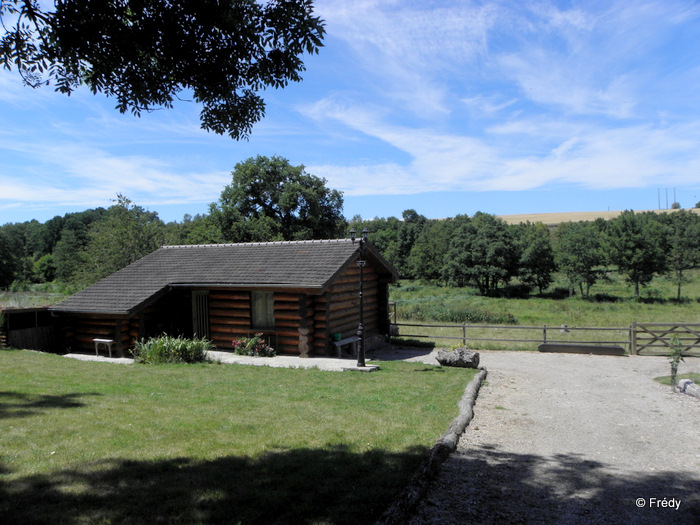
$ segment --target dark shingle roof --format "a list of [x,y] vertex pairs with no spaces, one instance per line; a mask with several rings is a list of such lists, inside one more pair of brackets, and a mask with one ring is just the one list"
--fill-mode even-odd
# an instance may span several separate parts
[[[224,286],[247,287],[301,288],[314,290],[321,293],[354,258],[358,250],[358,244],[354,244],[348,239],[334,240],[207,245],[165,246],[52,307],[51,311],[129,315],[172,286]],[[373,256],[385,267],[387,273],[395,275],[394,270],[371,248]]]

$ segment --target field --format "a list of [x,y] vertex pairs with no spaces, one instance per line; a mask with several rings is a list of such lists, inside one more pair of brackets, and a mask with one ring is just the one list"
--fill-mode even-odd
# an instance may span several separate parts
[[[683,286],[684,299],[679,302],[674,300],[675,292],[674,283],[662,278],[656,279],[643,291],[640,300],[634,299],[632,287],[617,276],[592,288],[590,300],[576,295],[570,298],[566,292],[566,282],[560,277],[551,288],[550,295],[545,297],[529,296],[525,298],[481,297],[473,288],[450,288],[404,281],[393,287],[389,298],[396,303],[398,323],[452,324],[459,325],[464,321],[468,324],[518,327],[535,326],[536,330],[500,329],[469,330],[468,338],[531,339],[541,339],[544,325],[548,326],[548,340],[556,339],[570,341],[585,339],[600,341],[622,341],[628,338],[627,328],[634,322],[700,322],[700,271],[689,272],[690,282]],[[412,334],[425,336],[462,337],[461,325],[451,329],[401,327],[401,336]],[[537,343],[476,342],[471,345],[483,349],[535,350]],[[562,324],[568,327],[615,327],[623,330],[594,332],[561,331]],[[417,339],[444,347],[458,344],[460,340],[444,340],[429,337]]]
[[[606,220],[614,218],[620,215],[623,211],[599,211],[597,212],[573,212],[551,213],[522,214],[516,215],[502,215],[499,217],[510,224],[518,224],[528,221],[532,223],[541,222],[546,225],[553,226],[564,222],[593,221],[599,217]],[[636,213],[641,213],[645,211],[651,211],[661,213],[675,212],[677,210],[635,210]],[[700,208],[693,208],[688,210],[700,214]]]
[[458,413],[458,402],[475,371],[395,362],[382,363],[381,370],[371,373],[342,373],[212,364],[152,366],[83,362],[38,352],[0,350],[2,440],[0,446],[0,514],[6,523],[373,523],[408,482],[429,449]]

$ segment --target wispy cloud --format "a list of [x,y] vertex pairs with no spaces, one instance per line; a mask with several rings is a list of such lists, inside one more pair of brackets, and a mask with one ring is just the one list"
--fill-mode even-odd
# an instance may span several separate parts
[[[695,116],[667,121],[659,118],[666,103],[655,99],[654,83],[661,81],[667,88],[668,78],[655,78],[659,64],[649,61],[646,56],[672,39],[678,25],[698,19],[698,8],[690,2],[647,2],[602,4],[591,10],[587,4],[566,8],[548,2],[518,5],[488,4],[450,4],[443,9],[420,9],[423,4],[368,2],[352,8],[333,4],[328,21],[374,74],[392,77],[399,99],[385,108],[354,102],[353,97],[326,98],[304,108],[304,114],[319,121],[332,120],[366,136],[380,140],[410,160],[359,166],[318,166],[318,171],[351,194],[374,193],[417,193],[433,190],[497,190],[532,189],[559,182],[594,188],[637,187],[671,180],[684,184],[693,180],[700,157],[696,151],[700,122]],[[402,120],[399,125],[391,113],[410,106],[426,109],[418,121]],[[669,74],[693,78],[695,86],[700,85],[700,78],[686,69]],[[425,102],[426,85],[436,85],[439,92],[430,93],[434,108]],[[673,114],[675,101],[668,101],[668,114]],[[423,82],[410,81],[412,75]],[[463,126],[466,117],[472,125]]]

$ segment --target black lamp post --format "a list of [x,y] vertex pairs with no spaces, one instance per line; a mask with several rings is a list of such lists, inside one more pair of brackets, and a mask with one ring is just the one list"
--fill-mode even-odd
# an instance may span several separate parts
[[[366,261],[364,258],[369,231],[365,228],[361,231],[361,236],[359,240],[359,256],[357,262],[360,269],[360,289],[359,293],[360,303],[360,316],[357,334],[360,340],[360,347],[358,353],[357,367],[365,367],[365,344],[364,321],[363,288],[363,271]],[[349,231],[352,242],[354,243],[356,239],[356,232],[354,228]]]

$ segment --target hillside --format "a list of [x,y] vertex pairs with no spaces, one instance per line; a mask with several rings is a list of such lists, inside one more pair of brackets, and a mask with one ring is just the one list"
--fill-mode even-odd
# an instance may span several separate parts
[[[503,219],[510,224],[517,224],[528,221],[532,223],[542,222],[543,224],[551,226],[565,222],[592,221],[598,218],[609,219],[615,218],[623,212],[621,211],[594,211],[590,212],[574,212],[552,213],[523,214],[513,215],[500,215],[499,217]],[[674,212],[678,210],[634,210],[639,213],[647,211],[662,213]],[[687,209],[700,215],[700,208]]]

